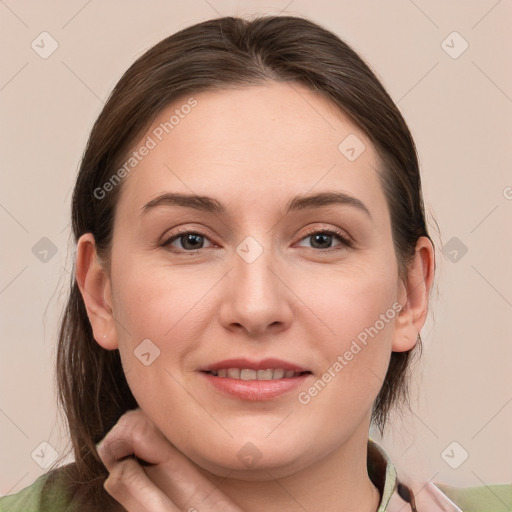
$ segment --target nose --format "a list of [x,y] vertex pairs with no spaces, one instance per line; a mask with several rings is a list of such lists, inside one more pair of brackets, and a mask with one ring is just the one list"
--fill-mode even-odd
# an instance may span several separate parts
[[223,326],[232,331],[243,330],[252,337],[262,337],[268,334],[274,335],[288,328],[292,322],[293,313],[291,302],[293,295],[286,283],[289,278],[282,262],[276,257],[269,244],[263,244],[252,237],[247,237],[238,247],[234,255],[232,268],[225,278],[225,294],[220,310],[220,320]]

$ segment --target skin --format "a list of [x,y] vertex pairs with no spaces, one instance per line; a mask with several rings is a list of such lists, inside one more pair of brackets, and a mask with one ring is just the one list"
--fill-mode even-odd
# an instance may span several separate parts
[[[77,276],[97,343],[108,350],[119,349],[128,382],[141,410],[124,416],[98,451],[112,475],[105,488],[129,510],[175,510],[195,506],[199,511],[212,510],[222,498],[238,506],[224,504],[217,510],[274,511],[376,511],[380,498],[366,471],[366,447],[372,405],[383,383],[391,352],[411,350],[425,321],[434,268],[434,252],[429,240],[421,236],[404,282],[399,278],[388,207],[379,179],[380,159],[371,141],[347,117],[319,95],[297,84],[270,83],[265,85],[196,94],[197,106],[125,177],[115,215],[110,273],[98,260],[91,233],[81,236],[77,250]],[[197,370],[202,366],[235,356],[258,360],[272,356],[303,366],[312,372],[301,388],[264,402],[250,402],[225,396],[211,387]],[[350,347],[353,340],[399,302],[402,308],[306,406],[298,401],[298,392],[307,390]],[[159,206],[141,215],[144,205],[165,191],[212,196],[226,205],[227,214],[214,214],[177,206]],[[285,205],[293,196],[325,191],[345,192],[363,202],[369,213],[350,205],[330,205],[284,214]],[[354,133],[367,148],[352,162],[337,149],[342,139]],[[133,351],[147,338],[160,349],[160,356],[145,367]],[[248,235],[259,243],[263,252],[249,264],[235,250]],[[169,247],[160,245],[179,228],[206,236],[193,246],[178,237]],[[316,245],[314,235],[337,227],[354,242],[350,248],[335,236]],[[250,468],[236,454],[250,441],[262,457]],[[167,106],[135,148],[182,103]],[[133,459],[116,460],[132,453],[156,465],[143,468]],[[210,482],[217,486],[215,493],[204,499]]]

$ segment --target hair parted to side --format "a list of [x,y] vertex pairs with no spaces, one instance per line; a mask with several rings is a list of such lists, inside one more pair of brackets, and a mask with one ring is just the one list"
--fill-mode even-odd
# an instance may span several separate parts
[[[115,210],[122,182],[99,200],[93,192],[105,184],[123,163],[130,150],[140,139],[160,112],[172,102],[203,91],[269,83],[276,81],[302,84],[326,98],[346,114],[373,142],[383,163],[380,177],[390,211],[394,246],[401,278],[405,277],[408,263],[414,255],[416,241],[421,236],[428,237],[423,204],[418,161],[414,142],[402,115],[368,65],[344,42],[333,33],[306,19],[293,16],[265,16],[250,20],[232,17],[213,19],[186,28],[161,41],[136,60],[118,82],[93,127],[82,159],[72,199],[72,227],[75,243],[86,232],[94,234],[98,252],[108,270]],[[127,384],[118,351],[106,351],[94,339],[82,297],[73,274],[69,298],[61,323],[56,365],[59,403],[67,419],[75,462],[69,466],[69,478],[77,503],[83,504],[83,510],[102,510],[115,502],[102,487],[108,474],[96,452],[95,446],[123,413],[138,406]],[[382,430],[391,407],[407,400],[407,372],[411,352],[393,352],[384,383],[374,405],[373,422]]]

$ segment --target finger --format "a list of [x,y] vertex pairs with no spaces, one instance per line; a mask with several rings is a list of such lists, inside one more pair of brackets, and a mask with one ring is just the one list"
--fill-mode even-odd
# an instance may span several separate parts
[[105,490],[122,505],[128,512],[180,512],[173,502],[153,483],[135,459],[131,458],[128,458],[116,464],[112,469],[108,478],[104,483]]
[[165,463],[157,466],[152,466],[144,469],[150,478],[162,489],[167,489],[175,504],[179,506],[181,510],[189,512],[242,512],[242,510],[236,505],[212,482],[200,474],[197,468],[193,467],[191,472],[185,465]]
[[195,465],[169,442],[146,415],[139,409],[125,413],[100,444],[98,452],[109,472],[121,458],[134,454],[137,457],[154,465],[145,468],[145,472],[160,489],[165,489],[177,505],[187,510],[187,505],[192,503],[203,512],[217,509],[226,512],[241,510],[227,499],[225,495],[211,481],[201,474]]
[[101,442],[97,445],[98,454],[109,471],[113,468],[118,461],[126,456],[133,455],[145,462],[151,464],[157,464],[165,460],[172,455],[172,446],[169,442],[150,420],[144,414],[139,408],[124,414]]

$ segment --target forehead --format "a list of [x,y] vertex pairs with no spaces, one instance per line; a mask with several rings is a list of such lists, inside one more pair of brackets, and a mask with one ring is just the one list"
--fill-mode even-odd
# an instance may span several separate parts
[[158,116],[145,134],[132,150],[139,153],[136,164],[124,180],[118,210],[136,209],[139,213],[146,202],[167,191],[221,197],[226,202],[242,208],[242,190],[244,202],[267,204],[273,201],[286,201],[290,196],[328,189],[344,190],[378,206],[383,200],[377,173],[380,163],[375,149],[366,135],[338,108],[318,94],[298,84],[272,83],[257,86],[203,92],[185,97],[166,107]]

